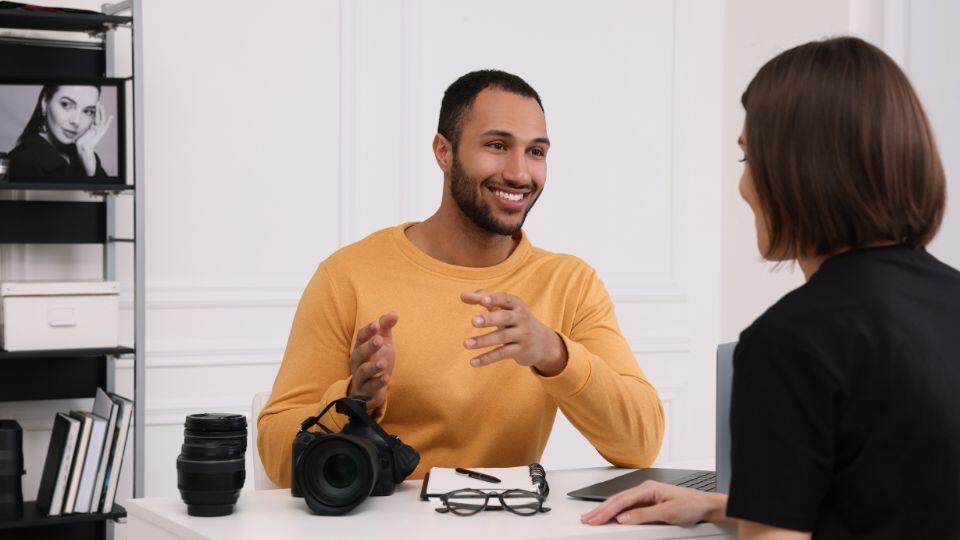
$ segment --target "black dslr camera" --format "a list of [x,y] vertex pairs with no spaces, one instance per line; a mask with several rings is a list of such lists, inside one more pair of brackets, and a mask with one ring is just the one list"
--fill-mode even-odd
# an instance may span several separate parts
[[[349,512],[369,496],[387,496],[393,493],[397,485],[412,473],[420,461],[419,453],[394,435],[388,435],[366,412],[366,398],[341,398],[329,404],[319,415],[306,418],[292,444],[291,494],[295,497],[303,497],[311,511],[323,515],[339,515]],[[349,422],[340,433],[334,433],[318,421],[335,404],[337,412],[349,416]],[[306,431],[315,424],[326,433],[317,433]]]

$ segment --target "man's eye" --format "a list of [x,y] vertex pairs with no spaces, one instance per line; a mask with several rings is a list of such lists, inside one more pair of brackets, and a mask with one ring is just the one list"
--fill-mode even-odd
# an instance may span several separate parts
[[492,142],[487,145],[487,146],[496,150],[503,150],[505,149],[505,145],[503,143],[499,142]]
[[540,148],[535,148],[531,149],[531,153],[536,156],[539,157],[545,157],[545,152]]

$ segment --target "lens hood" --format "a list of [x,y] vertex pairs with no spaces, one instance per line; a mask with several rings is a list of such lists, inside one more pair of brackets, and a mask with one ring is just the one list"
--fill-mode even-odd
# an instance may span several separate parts
[[379,462],[376,448],[368,440],[344,434],[328,434],[317,437],[309,443],[300,456],[293,471],[299,482],[301,493],[311,511],[321,515],[340,515],[348,513],[370,496],[378,479],[379,471]]

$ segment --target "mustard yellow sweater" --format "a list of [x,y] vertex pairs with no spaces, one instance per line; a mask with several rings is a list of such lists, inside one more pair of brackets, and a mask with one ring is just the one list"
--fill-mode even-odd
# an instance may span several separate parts
[[[650,466],[659,451],[664,429],[663,412],[657,393],[642,373],[618,327],[611,301],[595,271],[581,260],[532,247],[525,234],[511,256],[497,266],[481,268],[453,266],[429,257],[408,240],[404,232],[412,222],[376,233],[331,255],[321,264],[305,290],[297,310],[283,360],[269,400],[258,420],[260,455],[269,477],[280,486],[290,485],[291,444],[301,422],[346,393],[350,379],[348,360],[359,329],[392,309],[400,315],[393,333],[396,361],[380,423],[389,434],[397,434],[423,456],[412,478],[421,478],[430,467],[502,467],[528,464],[540,460],[559,407],[575,427],[614,465],[634,468]],[[508,359],[483,368],[472,368],[468,361],[478,353],[463,348],[463,339],[491,331],[473,327],[469,320],[484,308],[461,303],[460,292],[481,289],[511,293],[523,299],[541,322],[559,332],[569,354],[568,364],[558,376],[545,377]],[[330,411],[322,422],[339,432],[346,418]]]

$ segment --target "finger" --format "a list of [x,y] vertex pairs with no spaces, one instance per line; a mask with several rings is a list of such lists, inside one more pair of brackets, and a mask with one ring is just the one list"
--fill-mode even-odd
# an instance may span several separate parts
[[509,344],[500,347],[473,359],[470,362],[472,367],[483,367],[502,360],[514,358],[521,350],[520,346],[515,344]]
[[373,377],[366,380],[357,387],[358,389],[359,395],[364,395],[370,397],[377,393],[380,389],[385,387],[387,383],[382,377]]
[[357,383],[357,386],[363,386],[378,373],[382,371],[377,362],[372,360],[359,364],[352,374]]
[[497,345],[515,343],[520,334],[520,330],[513,328],[500,330],[486,334],[481,336],[468,338],[464,340],[464,347],[468,349],[481,349],[491,347]]
[[395,311],[391,311],[381,316],[378,321],[380,328],[380,333],[386,337],[390,337],[392,328],[397,324],[399,317]]
[[682,508],[683,502],[679,500],[670,500],[656,505],[634,508],[622,512],[616,516],[617,522],[621,524],[645,524],[656,523],[679,524],[688,524],[686,523],[678,523],[678,517],[683,515]]
[[359,347],[361,343],[362,343],[370,339],[379,329],[379,321],[374,321],[361,328],[357,335],[355,343],[355,347]]
[[481,299],[481,304],[489,309],[494,308],[498,308],[512,310],[524,305],[523,301],[518,296],[503,292],[494,292],[484,295]]
[[489,292],[483,289],[479,289],[471,292],[462,292],[460,296],[462,302],[472,305],[481,305],[483,298],[489,295]]
[[474,326],[479,328],[486,327],[503,327],[514,326],[519,323],[519,312],[511,310],[498,310],[477,315],[472,318],[472,322]]
[[605,523],[627,508],[639,505],[647,505],[654,504],[659,498],[662,484],[648,480],[639,486],[618,493],[609,498],[590,512],[581,516],[587,520],[598,523]]
[[379,350],[378,350],[371,356],[370,360],[376,363],[378,367],[378,374],[387,374],[392,373],[395,365],[395,357],[394,350],[390,342],[385,341]]
[[618,493],[605,501],[589,512],[581,516],[581,521],[585,523],[598,525],[606,523],[622,511],[629,505],[626,498],[622,493]]
[[363,343],[355,349],[351,355],[349,362],[349,366],[352,374],[362,364],[368,361],[374,353],[382,347],[384,340],[383,336],[376,335]]

